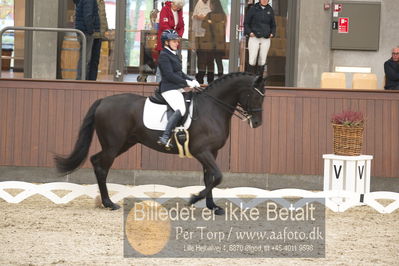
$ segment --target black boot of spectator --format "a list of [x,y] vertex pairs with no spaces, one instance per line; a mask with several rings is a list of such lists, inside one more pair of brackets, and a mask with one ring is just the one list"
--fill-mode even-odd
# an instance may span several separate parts
[[264,65],[262,66],[257,66],[256,73],[257,76],[262,76],[263,78],[264,74]]
[[207,75],[207,83],[209,84],[214,81],[214,72],[208,72]]
[[205,72],[203,71],[199,71],[195,76],[196,80],[201,84],[204,84],[204,80]]
[[245,72],[256,74],[256,66],[248,65],[247,71]]

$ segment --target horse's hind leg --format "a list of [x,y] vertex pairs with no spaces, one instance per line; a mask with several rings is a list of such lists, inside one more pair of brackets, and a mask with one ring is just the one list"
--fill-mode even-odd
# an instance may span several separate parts
[[113,210],[119,209],[120,207],[119,205],[114,203],[110,200],[108,191],[106,183],[106,179],[110,168],[117,154],[113,155],[112,153],[101,151],[90,158],[97,180],[101,196],[103,206],[106,208],[109,208]]
[[104,150],[92,156],[90,159],[92,163],[99,187],[103,206],[106,208],[109,208],[113,210],[119,209],[120,207],[119,205],[114,203],[110,200],[108,190],[106,185],[106,181],[109,170],[113,163],[115,158],[128,150],[137,143],[135,140],[129,140],[131,141],[126,143],[118,152],[111,150],[106,151]]

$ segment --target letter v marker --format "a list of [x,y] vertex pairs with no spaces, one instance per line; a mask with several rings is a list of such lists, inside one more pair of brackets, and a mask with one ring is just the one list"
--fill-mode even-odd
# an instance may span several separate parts
[[360,179],[362,179],[364,171],[364,164],[362,167],[358,166],[359,176]]
[[338,174],[337,171],[336,165],[334,165],[334,170],[336,179],[339,179],[340,173],[342,169],[342,165],[339,166]]

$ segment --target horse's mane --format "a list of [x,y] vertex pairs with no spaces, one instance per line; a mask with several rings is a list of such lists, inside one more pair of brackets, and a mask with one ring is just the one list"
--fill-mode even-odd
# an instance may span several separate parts
[[225,75],[220,78],[217,79],[209,84],[204,90],[209,90],[218,85],[220,85],[218,84],[225,81],[225,80],[241,76],[255,76],[254,74],[245,72],[234,72]]

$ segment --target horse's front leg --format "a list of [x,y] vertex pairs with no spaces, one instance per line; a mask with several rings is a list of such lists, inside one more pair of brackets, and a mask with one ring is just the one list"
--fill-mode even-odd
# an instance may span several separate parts
[[[213,198],[212,190],[210,190],[206,195],[206,204],[207,208],[212,210],[214,211],[216,215],[222,215],[225,213],[224,209],[216,205]],[[205,168],[204,171],[204,182],[206,187],[211,185],[213,178],[213,176],[209,174],[209,173]]]
[[205,189],[201,191],[196,195],[192,195],[190,200],[190,204],[193,204],[202,199],[207,198],[206,203],[208,208],[214,210],[215,214],[219,215],[224,214],[224,210],[213,202],[212,189],[221,183],[222,178],[222,174],[216,163],[216,156],[209,151],[204,152],[200,153],[195,156],[202,165],[204,170],[204,177]]

